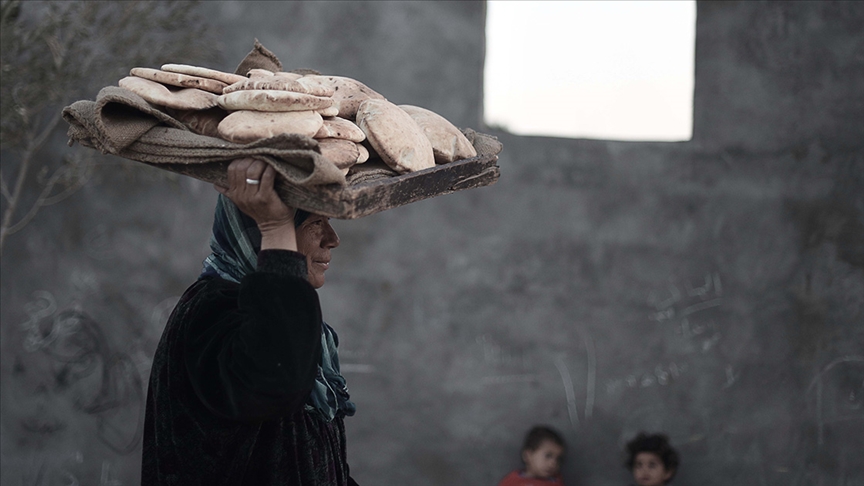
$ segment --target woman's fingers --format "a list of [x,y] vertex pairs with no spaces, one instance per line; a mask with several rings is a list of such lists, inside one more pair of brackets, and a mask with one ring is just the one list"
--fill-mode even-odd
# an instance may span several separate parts
[[248,166],[244,175],[244,185],[243,194],[246,204],[255,205],[260,205],[263,196],[265,196],[265,192],[261,188],[261,177],[268,165],[258,160],[253,160]]
[[234,160],[229,166],[227,171],[228,187],[221,186],[225,191],[218,191],[233,198],[242,198],[251,197],[258,193],[259,189],[259,184],[251,183],[248,181],[259,181],[268,165],[262,161],[248,158]]
[[228,168],[228,187],[231,192],[241,192],[245,187],[246,170],[253,160],[248,158],[246,159],[239,159],[232,162]]
[[294,208],[285,205],[275,190],[276,171],[273,167],[268,165],[263,173],[261,177],[260,193],[269,199],[267,202],[274,210],[279,212],[280,217],[284,218],[287,214],[293,223]]
[[244,183],[246,183],[253,192],[258,192],[262,175],[269,166],[260,160],[253,160],[248,166],[246,170]]
[[260,177],[260,190],[265,193],[270,191],[274,187],[275,175],[275,169],[271,166],[267,165]]
[[280,227],[287,224],[293,225],[293,217],[294,210],[283,203],[274,189],[276,176],[276,170],[270,165],[258,160],[247,158],[233,161],[228,168],[228,187],[214,183],[214,188],[231,199],[241,211],[254,219],[260,226],[273,227]]

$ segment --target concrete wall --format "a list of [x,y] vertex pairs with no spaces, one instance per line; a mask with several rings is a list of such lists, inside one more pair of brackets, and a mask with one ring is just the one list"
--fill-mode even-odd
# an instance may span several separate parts
[[[864,461],[855,453],[864,447],[864,169],[864,10],[853,2],[772,3],[724,2],[698,4],[694,140],[686,143],[632,143],[498,135],[504,144],[499,184],[417,203],[354,221],[335,221],[342,240],[321,295],[325,318],[340,333],[343,365],[359,413],[347,420],[350,464],[359,484],[466,485],[493,484],[519,464],[518,449],[524,432],[536,422],[561,429],[569,444],[564,470],[565,484],[614,485],[628,481],[619,453],[624,441],[641,429],[667,431],[684,458],[677,483],[708,485],[864,484]],[[48,208],[6,244],[2,258],[2,484],[138,484],[140,409],[151,358],[172,304],[198,273],[207,249],[215,193],[207,184],[125,164],[99,168],[90,183],[61,206]],[[358,78],[395,102],[426,106],[461,126],[481,127],[484,8],[480,2],[205,2],[222,42],[222,70],[232,70],[257,38],[290,68],[305,67]]]

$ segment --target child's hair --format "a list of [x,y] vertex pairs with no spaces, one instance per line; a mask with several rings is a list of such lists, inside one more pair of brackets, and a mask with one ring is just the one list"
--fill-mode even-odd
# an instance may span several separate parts
[[537,425],[532,428],[526,435],[523,444],[522,450],[534,451],[538,449],[543,442],[548,440],[557,444],[563,448],[566,447],[564,440],[555,430],[547,426]]
[[667,471],[672,471],[671,481],[677,472],[679,464],[679,457],[677,451],[670,445],[668,436],[660,433],[650,435],[640,431],[638,435],[626,444],[626,448],[628,455],[625,465],[628,470],[632,471],[636,456],[640,453],[645,452],[653,453],[660,457]]

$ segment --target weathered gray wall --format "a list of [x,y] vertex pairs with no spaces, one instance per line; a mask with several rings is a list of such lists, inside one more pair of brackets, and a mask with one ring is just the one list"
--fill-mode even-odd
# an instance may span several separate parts
[[[325,317],[341,334],[343,363],[359,413],[347,421],[351,470],[361,484],[492,485],[517,464],[522,433],[534,423],[548,423],[563,431],[570,445],[564,470],[567,485],[613,485],[627,482],[619,454],[623,441],[641,429],[667,431],[684,456],[677,484],[724,485],[864,485],[864,255],[864,9],[854,2],[782,3],[728,2],[698,4],[694,141],[683,143],[627,143],[500,135],[502,177],[497,185],[425,201],[355,221],[334,222],[342,239],[322,294]],[[100,168],[95,179],[61,207],[48,208],[9,241],[2,257],[2,484],[64,484],[136,484],[141,449],[134,435],[149,363],[171,304],[196,276],[205,253],[215,194],[205,183],[122,167]],[[484,14],[482,2],[222,2],[207,4],[225,47],[221,69],[232,69],[257,37],[280,57],[285,65],[356,77],[397,103],[413,103],[438,111],[458,125],[480,128]],[[56,333],[26,346],[34,322]],[[88,317],[72,327],[61,312],[76,309]],[[80,405],[100,400],[108,406],[87,412]],[[88,359],[68,359],[89,349]]]

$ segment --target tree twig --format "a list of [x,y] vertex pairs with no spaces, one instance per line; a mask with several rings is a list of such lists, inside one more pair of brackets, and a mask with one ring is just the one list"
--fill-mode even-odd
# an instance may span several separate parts
[[13,234],[20,230],[29,223],[42,207],[46,207],[58,203],[72,195],[78,190],[85,185],[92,173],[93,166],[93,162],[88,162],[85,166],[85,172],[79,176],[76,182],[58,194],[51,196],[50,194],[57,182],[69,171],[74,168],[67,165],[63,165],[56,170],[49,179],[39,196],[25,216],[15,224],[7,228],[7,235]]
[[[24,184],[34,155],[52,132],[59,122],[60,117],[53,117],[46,127],[34,138],[29,142],[22,156],[22,161],[19,167],[15,187],[9,200],[9,205],[6,210],[0,228],[0,254],[1,256],[6,237],[10,234],[9,230],[11,225],[11,221],[20,201]],[[28,213],[28,215],[33,212],[33,207]],[[34,205],[34,206],[38,212],[38,206]]]
[[[76,192],[88,182],[95,166],[95,162],[92,159],[92,154],[88,154],[87,161],[83,167],[83,173],[78,175],[76,182],[65,189],[65,190],[58,194],[48,197],[41,202],[40,206],[44,207],[59,203],[67,198]],[[74,166],[70,169],[77,170],[80,170],[81,166]],[[67,164],[67,171],[71,168]]]
[[0,192],[7,202],[10,202],[11,198],[11,194],[9,192],[8,187],[3,176],[1,171],[0,173]]
[[3,245],[7,236],[7,230],[11,222],[12,217],[16,209],[20,199],[21,193],[33,154],[30,146],[24,152],[21,164],[19,167],[15,187],[9,205],[4,214],[2,224],[0,224],[0,255],[2,255]]

